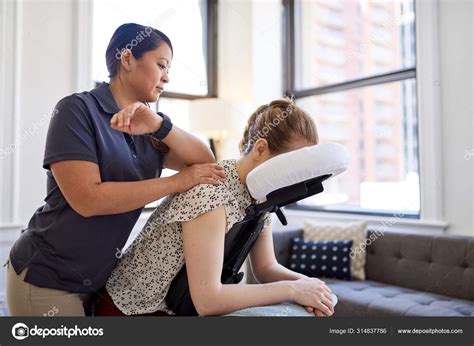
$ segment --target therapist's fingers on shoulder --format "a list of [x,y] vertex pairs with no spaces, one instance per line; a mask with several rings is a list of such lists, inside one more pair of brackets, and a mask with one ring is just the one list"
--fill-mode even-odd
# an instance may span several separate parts
[[215,177],[223,182],[224,182],[225,178],[225,173],[223,171],[214,169],[213,168],[212,172],[215,176]]
[[223,178],[225,178],[225,175],[224,168],[217,164],[212,164],[212,168],[214,169],[214,173]]
[[224,178],[225,178],[225,174],[224,170],[215,169],[215,172],[220,176]]
[[202,164],[205,165],[210,168],[212,168],[216,170],[224,172],[224,168],[216,163],[205,163],[207,164]]
[[205,176],[212,179],[215,183],[219,184],[224,182],[225,178],[226,177],[221,176],[220,173],[219,173],[213,169],[209,169],[205,171]]
[[216,167],[216,164],[211,164],[207,163],[209,164],[201,164],[200,167],[202,170],[202,172],[205,176],[213,178],[222,181],[224,181],[225,175],[223,170],[222,169],[218,169],[219,166]]
[[210,171],[208,167],[206,167],[206,164],[196,164],[184,169],[190,174],[194,181],[194,184],[216,184],[216,180],[214,179],[214,175]]
[[211,179],[213,183],[218,184],[222,182],[223,182],[224,179],[217,174],[213,169],[207,169],[204,173],[203,177]]
[[213,178],[205,177],[201,177],[201,179],[200,183],[203,184],[217,185],[219,184],[218,180],[217,180]]
[[224,168],[218,164],[216,163],[215,163],[210,164],[217,169],[222,170],[224,170]]

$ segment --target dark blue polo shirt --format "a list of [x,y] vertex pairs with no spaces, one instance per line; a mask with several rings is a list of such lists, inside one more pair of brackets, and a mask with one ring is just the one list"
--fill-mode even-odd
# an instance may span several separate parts
[[89,293],[102,288],[117,262],[117,248],[122,249],[143,208],[120,214],[89,217],[83,217],[73,210],[62,194],[50,170],[50,163],[66,160],[82,160],[98,163],[102,182],[131,182],[160,177],[164,159],[163,153],[156,150],[145,136],[133,136],[111,129],[110,119],[119,109],[106,82],[93,90],[64,97],[57,105],[48,130],[43,166],[47,171],[47,194],[44,205],[37,209],[30,221],[27,228],[13,246],[10,253],[10,260],[17,274],[25,267],[29,267],[24,281],[37,286],[57,289],[80,293]]

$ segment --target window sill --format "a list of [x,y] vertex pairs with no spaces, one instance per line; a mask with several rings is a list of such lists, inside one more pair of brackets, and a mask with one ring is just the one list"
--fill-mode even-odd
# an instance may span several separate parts
[[318,211],[298,210],[285,208],[284,213],[288,220],[288,226],[283,226],[275,217],[273,224],[274,230],[283,230],[286,228],[302,228],[305,220],[313,220],[331,222],[341,222],[368,221],[368,229],[376,229],[406,232],[425,232],[444,233],[449,225],[446,221],[412,219],[397,217],[396,215],[389,217],[351,214]]

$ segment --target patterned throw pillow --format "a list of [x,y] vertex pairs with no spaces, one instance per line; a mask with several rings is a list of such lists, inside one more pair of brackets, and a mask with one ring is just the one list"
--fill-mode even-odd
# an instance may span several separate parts
[[312,277],[318,277],[335,278],[343,280],[351,280],[350,261],[349,255],[352,244],[352,240],[346,240],[326,241],[316,242],[297,238],[291,238],[290,250],[287,267],[292,270],[306,275]]
[[308,221],[304,223],[303,232],[303,238],[307,240],[319,241],[324,240],[332,240],[349,239],[353,241],[352,248],[352,255],[350,256],[351,262],[351,274],[353,278],[365,280],[365,271],[366,255],[365,251],[360,251],[363,245],[365,245],[367,222],[351,223],[333,223],[311,222]]

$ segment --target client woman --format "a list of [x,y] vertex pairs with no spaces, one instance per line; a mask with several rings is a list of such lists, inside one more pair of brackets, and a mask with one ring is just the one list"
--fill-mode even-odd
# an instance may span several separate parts
[[246,207],[253,202],[246,185],[247,174],[256,167],[274,156],[318,143],[317,129],[311,117],[289,100],[278,100],[258,108],[250,117],[240,144],[241,157],[237,160],[224,160],[219,163],[224,169],[227,179],[220,185],[200,184],[185,192],[170,196],[157,208],[132,246],[120,261],[108,280],[96,307],[96,315],[165,315],[174,313],[166,306],[165,297],[173,279],[186,262],[190,292],[197,311],[200,315],[223,315],[247,308],[293,301],[293,305],[308,315],[329,316],[333,314],[332,292],[323,281],[287,269],[276,261],[273,245],[269,214],[266,215],[265,226],[250,253],[250,263],[254,274],[261,284],[221,284],[225,234],[237,222],[244,218]]

